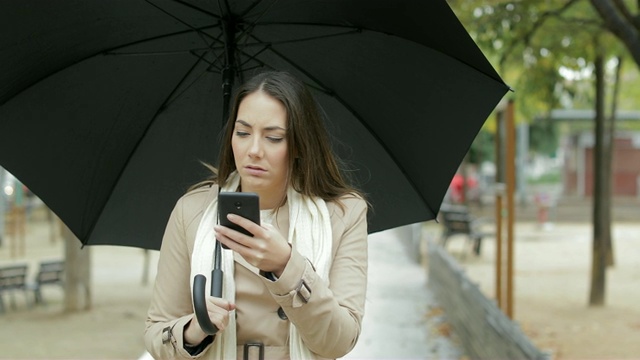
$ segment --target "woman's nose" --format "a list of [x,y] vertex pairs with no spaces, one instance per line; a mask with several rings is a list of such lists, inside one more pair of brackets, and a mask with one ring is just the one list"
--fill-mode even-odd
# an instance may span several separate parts
[[252,157],[262,157],[262,147],[260,142],[259,139],[254,139],[251,144],[251,146],[249,150],[249,156]]

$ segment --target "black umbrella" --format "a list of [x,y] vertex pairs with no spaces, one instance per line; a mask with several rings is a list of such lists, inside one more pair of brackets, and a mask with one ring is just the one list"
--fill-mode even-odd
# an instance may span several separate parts
[[398,0],[311,0],[249,1],[177,0],[33,1],[21,0],[0,3],[0,160],[0,164],[20,179],[54,211],[84,244],[113,244],[158,249],[168,216],[176,200],[190,185],[208,176],[200,161],[215,164],[224,109],[233,85],[261,70],[287,70],[305,81],[312,89],[328,117],[336,151],[353,170],[354,181],[369,195],[374,208],[369,222],[370,232],[435,218],[453,174],[486,118],[508,89],[443,0],[418,1]]

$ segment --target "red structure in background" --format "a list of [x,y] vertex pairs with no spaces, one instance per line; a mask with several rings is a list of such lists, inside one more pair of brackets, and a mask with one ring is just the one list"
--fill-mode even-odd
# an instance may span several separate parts
[[[593,194],[594,182],[593,156],[594,150],[593,135],[588,132],[571,136],[566,148],[566,152],[564,176],[564,193],[570,195],[589,196]],[[615,136],[614,142],[612,172],[612,196],[625,196],[640,197],[640,134],[628,133],[620,133]]]
[[[462,174],[458,173],[454,175],[454,176],[450,184],[450,188],[451,202],[456,203],[463,203],[465,199],[464,177]],[[468,196],[473,200],[476,196],[478,185],[477,179],[473,176],[468,176],[466,182],[466,191]]]

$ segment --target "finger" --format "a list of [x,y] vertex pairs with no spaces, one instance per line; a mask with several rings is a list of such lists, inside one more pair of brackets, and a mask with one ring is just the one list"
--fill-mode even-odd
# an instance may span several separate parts
[[229,317],[229,313],[225,311],[226,312],[220,312],[221,309],[217,309],[217,311],[213,311],[208,313],[209,319],[215,326],[219,331],[223,331],[226,327],[228,324]]
[[208,315],[210,320],[218,329],[220,331],[224,330],[227,326],[229,322],[230,311],[235,310],[235,304],[229,302],[223,299],[215,297],[207,297],[207,305]]
[[208,296],[210,297],[207,297],[207,301],[213,305],[223,309],[227,311],[231,311],[231,310],[235,309],[235,304],[232,303],[225,299],[217,297],[212,296]]
[[240,226],[245,229],[251,233],[255,236],[259,235],[259,234],[262,229],[262,227],[250,220],[238,215],[234,214],[228,214],[227,216],[228,220]]
[[239,252],[246,248],[249,243],[247,239],[254,239],[232,229],[228,228],[224,226],[216,225],[214,227],[215,235],[216,239],[229,248],[234,251]]

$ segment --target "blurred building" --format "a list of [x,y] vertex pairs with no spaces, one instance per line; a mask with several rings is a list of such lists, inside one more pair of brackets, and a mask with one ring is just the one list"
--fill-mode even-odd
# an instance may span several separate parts
[[[594,128],[595,111],[588,109],[555,109],[550,112],[549,118],[561,124],[562,142],[560,146],[563,154],[563,195],[592,196],[594,188],[594,149],[595,143]],[[623,110],[616,112],[616,130],[612,158],[612,196],[630,196],[640,198],[640,133],[637,129],[640,121],[640,111]]]
[[[570,195],[589,196],[593,195],[594,181],[594,135],[591,131],[570,135],[565,145],[564,193]],[[614,141],[612,171],[612,196],[625,196],[640,197],[640,133],[616,133]]]

